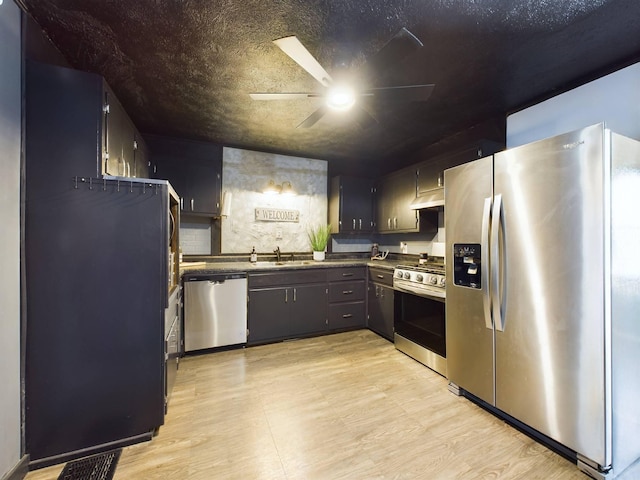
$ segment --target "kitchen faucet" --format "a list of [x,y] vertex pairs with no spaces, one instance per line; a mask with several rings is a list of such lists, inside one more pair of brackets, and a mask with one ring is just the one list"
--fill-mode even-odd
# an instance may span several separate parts
[[281,260],[281,254],[279,246],[278,245],[274,251],[274,254],[275,252],[277,258],[277,262],[280,262]]

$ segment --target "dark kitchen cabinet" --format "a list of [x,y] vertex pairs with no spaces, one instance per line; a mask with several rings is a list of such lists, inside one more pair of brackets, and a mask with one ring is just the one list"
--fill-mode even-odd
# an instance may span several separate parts
[[220,216],[222,179],[222,158],[223,146],[210,143],[148,135],[145,138],[149,147],[151,168],[153,178],[168,179],[181,198],[181,210],[183,214],[188,214],[213,217]]
[[149,178],[149,154],[147,145],[143,138],[140,134],[136,133],[134,142],[133,159],[133,164],[132,171],[136,173],[132,176],[139,178]]
[[327,327],[327,288],[325,283],[313,285],[298,285],[293,287],[293,300],[290,306],[290,329],[289,334],[294,337],[298,336],[302,336],[325,331]]
[[393,342],[394,328],[394,303],[393,276],[393,270],[371,267],[369,269],[367,307],[368,307],[367,324],[368,328],[389,340]]
[[48,126],[41,134],[36,135],[32,127],[31,149],[35,148],[50,159],[50,180],[74,177],[99,178],[106,175],[148,178],[147,164],[138,165],[136,145],[144,151],[139,133],[108,84],[99,75],[58,66],[26,61],[26,98],[30,105],[30,117],[25,118],[27,126],[36,122]]
[[416,196],[416,168],[407,168],[392,173],[383,177],[377,188],[377,230],[381,233],[394,233],[417,232],[420,228],[419,216],[418,211],[410,209],[410,205]]
[[311,270],[297,270],[249,274],[248,344],[255,344],[305,336],[326,331],[327,327],[327,296],[326,271],[321,268]]
[[504,148],[501,144],[494,142],[485,140],[481,140],[466,147],[434,157],[419,163],[415,167],[417,174],[417,195],[420,196],[436,189],[444,187],[444,170],[490,155]]
[[331,179],[329,197],[329,222],[332,227],[332,233],[368,233],[373,232],[375,227],[374,212],[374,180],[367,178],[344,176],[336,176]]
[[328,326],[329,330],[333,331],[345,329],[362,328],[366,325],[365,313],[366,309],[365,301],[366,295],[366,267],[347,267],[343,268],[330,268],[327,275],[329,283],[329,319]]
[[288,296],[292,294],[287,287],[278,287],[276,288],[250,289],[249,294],[248,325],[249,333],[247,343],[252,344],[283,339],[289,337],[289,320],[290,306],[288,302]]
[[112,92],[106,87],[104,94],[104,105],[103,109],[104,121],[104,136],[105,168],[104,173],[110,175],[126,177],[135,177],[135,151],[136,133],[135,128],[130,120],[121,104]]

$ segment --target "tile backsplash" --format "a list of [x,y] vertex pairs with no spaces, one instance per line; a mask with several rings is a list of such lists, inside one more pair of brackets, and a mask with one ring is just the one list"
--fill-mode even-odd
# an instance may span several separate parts
[[[307,228],[327,223],[327,161],[266,153],[225,147],[223,153],[223,190],[231,200],[231,204],[222,207],[229,210],[229,215],[221,219],[221,253],[249,253],[254,246],[259,253],[271,253],[279,245],[281,252],[312,252],[307,237]],[[299,222],[273,222],[255,220],[255,208],[293,210],[299,213]],[[295,196],[267,195],[262,192],[271,179],[278,185],[286,181],[290,182],[295,192]]]
[[187,221],[183,218],[180,223],[180,245],[184,255],[212,255],[212,228],[210,218],[191,218]]

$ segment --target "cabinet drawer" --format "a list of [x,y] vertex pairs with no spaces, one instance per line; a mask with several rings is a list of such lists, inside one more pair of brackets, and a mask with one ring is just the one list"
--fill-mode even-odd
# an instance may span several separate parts
[[253,273],[249,273],[248,278],[248,284],[249,288],[304,284],[311,283],[322,283],[326,282],[326,271],[323,269],[313,269],[309,270],[292,270],[277,272]]
[[369,281],[372,282],[382,284],[388,286],[393,286],[393,269],[389,269],[370,267],[368,274]]
[[327,277],[329,282],[337,281],[365,279],[366,277],[365,271],[365,267],[346,267],[342,268],[332,268],[328,270]]
[[340,302],[347,302],[360,301],[365,299],[365,280],[355,280],[357,281],[341,282],[336,282],[329,285],[329,303]]
[[330,330],[354,327],[365,327],[365,302],[351,302],[347,303],[334,304],[329,306],[329,326]]

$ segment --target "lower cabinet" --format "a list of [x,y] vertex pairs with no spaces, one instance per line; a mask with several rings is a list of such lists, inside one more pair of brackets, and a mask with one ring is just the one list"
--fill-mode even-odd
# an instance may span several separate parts
[[366,306],[365,302],[366,294],[366,267],[346,267],[344,268],[333,268],[328,271],[329,291],[329,322],[328,326],[330,330],[336,330],[356,328],[362,328],[366,326]]
[[369,268],[368,297],[368,310],[367,327],[371,330],[388,339],[393,342],[394,328],[394,291],[392,287],[393,275],[393,271],[379,268]]
[[248,277],[249,296],[248,311],[248,345],[258,344],[337,331],[366,327],[366,267],[320,268],[316,269],[250,273]]
[[321,333],[327,330],[327,295],[326,272],[322,270],[309,270],[272,273],[249,274],[248,344],[256,344]]

